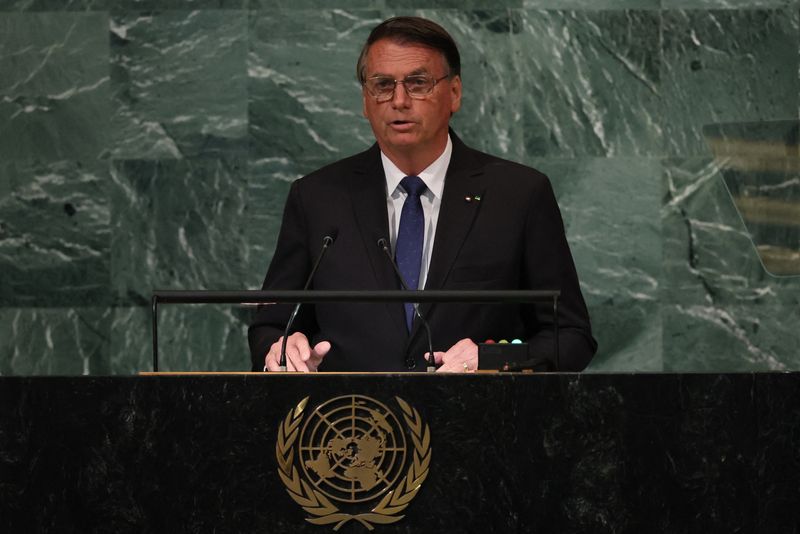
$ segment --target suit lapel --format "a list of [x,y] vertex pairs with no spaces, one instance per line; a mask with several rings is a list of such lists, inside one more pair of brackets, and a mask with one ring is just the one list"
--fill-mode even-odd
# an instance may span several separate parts
[[[444,285],[465,239],[480,208],[480,199],[486,187],[482,165],[476,160],[471,152],[451,130],[450,134],[453,144],[453,152],[446,176],[431,260],[424,289],[441,289]],[[427,318],[435,304],[422,304],[419,311]],[[414,338],[420,329],[420,325],[416,323],[410,337]]]
[[[395,274],[384,252],[379,248],[377,241],[382,238],[389,239],[385,176],[380,157],[380,152],[376,144],[364,154],[364,158],[355,166],[350,181],[350,195],[357,225],[371,265],[378,289],[396,289],[399,285]],[[387,307],[394,329],[399,332],[407,333],[403,303],[387,303]]]

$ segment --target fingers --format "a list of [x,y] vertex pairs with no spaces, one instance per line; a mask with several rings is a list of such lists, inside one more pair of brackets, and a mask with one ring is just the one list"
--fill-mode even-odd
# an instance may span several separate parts
[[314,346],[313,352],[318,356],[323,357],[327,354],[331,347],[331,343],[327,341],[321,341]]
[[[317,343],[312,350],[306,336],[300,332],[296,332],[287,338],[286,349],[286,370],[296,372],[307,372],[316,371],[319,364],[331,348],[330,342],[324,341]],[[265,358],[265,364],[268,371],[276,372],[280,370],[280,358],[283,336],[278,341],[273,344],[270,349]]]
[[[286,370],[291,371],[308,372],[309,368],[305,362],[311,357],[311,350],[306,336],[300,332],[296,332],[287,338],[286,347]],[[280,371],[280,357],[282,348],[283,336],[271,346],[265,358],[265,362],[267,370],[275,372]]]
[[[463,353],[464,350],[469,350],[471,346],[475,346],[471,339],[465,338],[458,342],[446,352],[438,351],[434,351],[434,357],[436,365],[441,365],[452,359],[458,357],[455,355]],[[429,352],[425,352],[424,356],[427,362],[429,356]]]
[[287,347],[287,371],[309,372],[310,370],[306,363],[311,356],[311,348],[307,338],[304,334],[298,332],[291,335],[288,344],[292,346],[291,356]]
[[306,340],[305,345],[302,343],[292,343],[291,337],[287,344],[286,355],[287,371],[294,372],[309,372],[306,362],[310,355],[310,349]]
[[478,347],[474,344],[470,338],[466,338],[459,341],[452,347],[447,352],[450,358],[452,358],[460,356],[470,352]]
[[265,366],[267,371],[273,372],[277,372],[280,370],[278,360],[273,353],[272,347],[265,357]]
[[329,351],[331,347],[331,343],[327,341],[323,341],[316,344],[310,354],[307,364],[308,368],[312,371],[316,371],[319,365]]
[[[445,354],[445,352],[439,351],[434,351],[434,356],[435,364],[438,365],[442,365],[443,363],[443,358]],[[429,359],[429,352],[425,352],[424,356],[427,362]]]
[[445,353],[441,353],[442,366],[436,372],[474,372],[478,367],[478,350],[477,345],[470,339],[466,338],[459,341]]
[[276,372],[280,371],[279,363],[281,346],[282,340],[282,336],[278,341],[272,344],[268,352],[265,357],[265,370],[272,372]]

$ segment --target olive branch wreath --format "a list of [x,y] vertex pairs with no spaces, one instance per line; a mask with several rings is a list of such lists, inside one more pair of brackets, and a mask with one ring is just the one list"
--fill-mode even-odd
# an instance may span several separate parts
[[309,397],[305,397],[286,417],[279,427],[276,445],[276,455],[280,476],[291,498],[307,512],[316,517],[306,518],[308,522],[318,525],[326,525],[336,523],[332,530],[337,531],[350,520],[358,521],[370,531],[374,529],[373,524],[390,524],[401,520],[405,515],[398,515],[410,504],[428,475],[431,457],[430,432],[428,425],[424,424],[418,412],[399,397],[395,397],[403,412],[403,417],[411,432],[414,446],[413,462],[411,462],[405,477],[394,489],[387,493],[370,512],[355,514],[343,513],[322,493],[300,477],[297,469],[294,465],[294,446],[299,435],[299,428]]

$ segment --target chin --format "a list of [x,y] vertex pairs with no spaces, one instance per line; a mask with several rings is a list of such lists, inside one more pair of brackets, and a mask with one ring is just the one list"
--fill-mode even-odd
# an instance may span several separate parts
[[417,135],[413,133],[399,133],[391,132],[385,139],[387,144],[398,147],[407,147],[416,145],[419,143],[419,139]]

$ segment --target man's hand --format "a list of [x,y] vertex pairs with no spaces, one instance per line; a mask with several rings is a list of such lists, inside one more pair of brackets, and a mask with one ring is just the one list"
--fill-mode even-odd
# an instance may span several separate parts
[[[330,349],[332,345],[327,341],[323,341],[316,344],[312,350],[307,338],[303,333],[296,332],[287,338],[286,357],[287,371],[310,372],[315,372],[323,359]],[[271,347],[265,358],[265,363],[267,370],[275,372],[279,371],[279,364],[283,337],[280,337]]]
[[478,346],[470,339],[466,338],[459,341],[446,352],[434,352],[435,362],[441,365],[436,372],[474,372],[478,367]]

